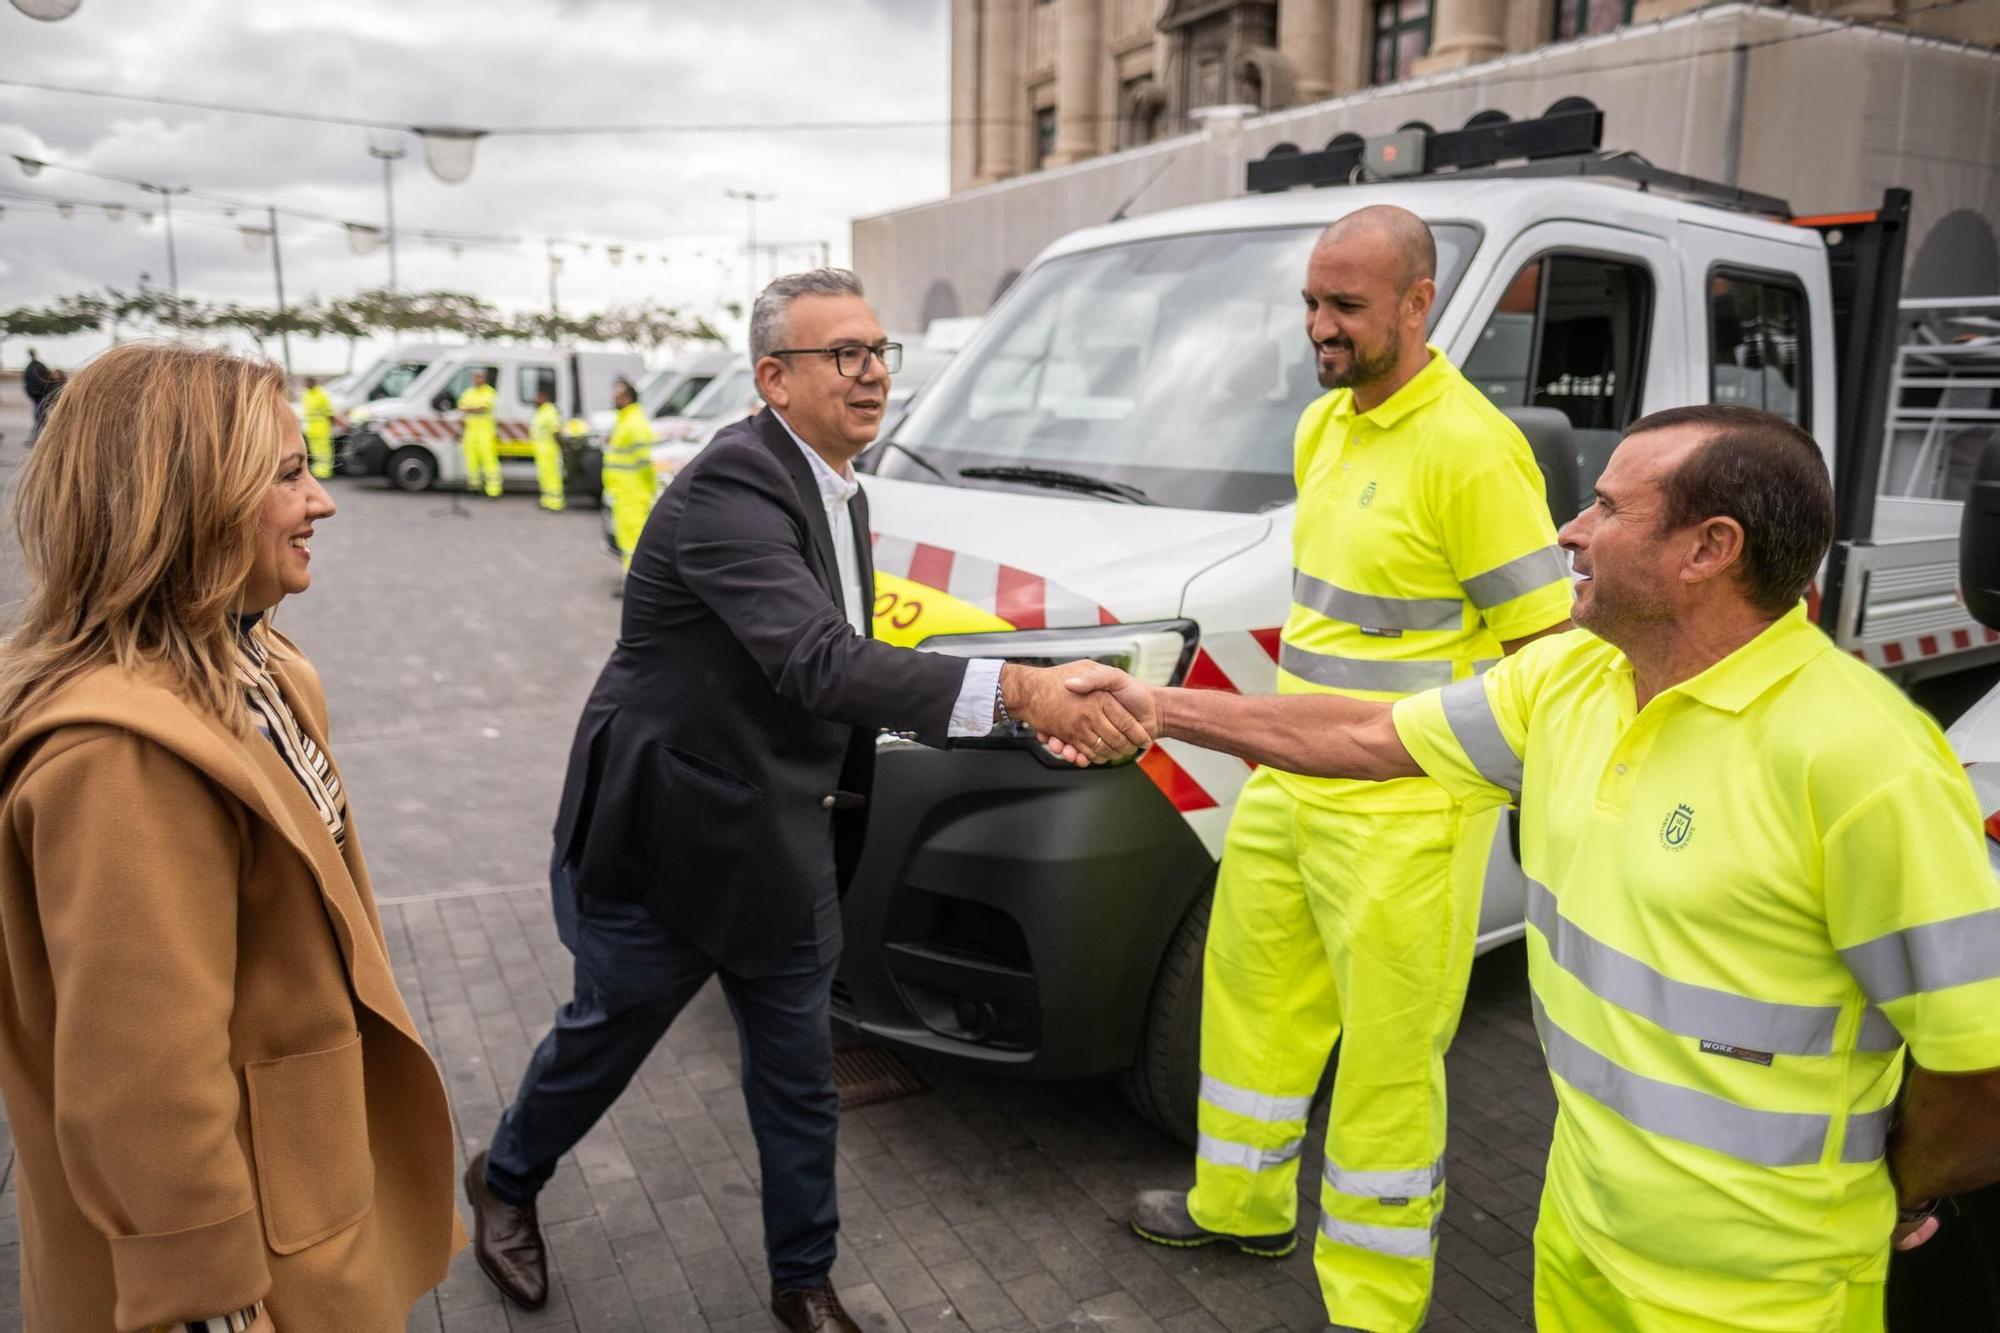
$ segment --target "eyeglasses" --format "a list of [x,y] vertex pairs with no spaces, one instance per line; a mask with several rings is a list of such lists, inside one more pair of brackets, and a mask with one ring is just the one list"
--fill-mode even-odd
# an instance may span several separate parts
[[895,342],[884,342],[871,346],[857,345],[823,348],[775,349],[769,355],[780,356],[812,354],[828,355],[834,358],[838,375],[849,378],[859,378],[864,374],[869,357],[873,356],[880,361],[885,372],[891,375],[898,373],[901,369],[903,345]]

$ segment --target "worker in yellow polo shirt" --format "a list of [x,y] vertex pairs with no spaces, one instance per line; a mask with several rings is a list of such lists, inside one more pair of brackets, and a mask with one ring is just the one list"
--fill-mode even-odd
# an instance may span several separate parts
[[498,458],[495,414],[496,390],[488,381],[484,370],[473,370],[471,385],[459,395],[456,405],[463,418],[462,448],[469,490],[482,491],[490,498],[498,498],[502,493],[502,480]]
[[1881,676],[1838,650],[1806,617],[1801,599],[1827,549],[1833,525],[1832,486],[1816,444],[1789,421],[1750,409],[1714,406],[1662,411],[1633,424],[1601,477],[1594,505],[1562,531],[1579,577],[1573,632],[1539,641],[1486,673],[1388,705],[1338,697],[1256,699],[1148,689],[1105,667],[1078,674],[1072,689],[1111,688],[1148,730],[1302,773],[1379,781],[1426,773],[1467,803],[1519,801],[1533,1010],[1560,1105],[1536,1237],[1536,1313],[1543,1331],[1696,1330],[1856,1333],[1881,1329],[1888,1256],[1934,1234],[1936,1199],[2000,1180],[2000,899],[1969,783],[1933,723]]
[[332,437],[334,409],[330,396],[315,377],[307,377],[301,399],[304,434],[308,444],[311,474],[318,479],[329,479],[333,476],[334,460]]
[[[1238,795],[1219,871],[1205,951],[1194,1189],[1140,1191],[1130,1221],[1139,1237],[1175,1247],[1222,1243],[1255,1255],[1280,1257],[1295,1246],[1298,1165],[1310,1106],[1336,1040],[1340,1048],[1327,1130],[1314,1261],[1328,1318],[1337,1326],[1399,1332],[1421,1326],[1431,1297],[1435,1247],[1444,1201],[1445,1053],[1458,1024],[1473,951],[1482,883],[1501,811],[1462,808],[1447,788],[1421,775],[1382,785],[1260,770]],[[1306,409],[1296,430],[1292,605],[1281,634],[1279,692],[1386,700],[1471,677],[1526,641],[1567,624],[1570,586],[1537,467],[1524,437],[1424,336],[1434,295],[1435,245],[1427,225],[1407,210],[1376,205],[1329,226],[1315,245],[1304,280],[1306,326],[1326,394]]]

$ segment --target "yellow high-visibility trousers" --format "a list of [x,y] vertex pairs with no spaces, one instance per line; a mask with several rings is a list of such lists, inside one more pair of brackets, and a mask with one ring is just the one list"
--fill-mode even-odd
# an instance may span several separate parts
[[565,509],[564,472],[560,445],[554,441],[535,441],[533,448],[542,508],[553,511]]
[[632,554],[651,509],[657,485],[649,463],[643,470],[635,469],[606,470],[602,483],[604,501],[611,506],[614,539],[618,547],[624,567],[629,570]]
[[474,418],[465,423],[462,444],[467,477],[467,489],[476,491],[483,490],[488,497],[499,497],[502,492],[502,486],[495,427],[491,421]]
[[[1615,1282],[1576,1240],[1545,1191],[1534,1238],[1534,1306],[1539,1333],[1882,1333],[1885,1326],[1885,1283],[1847,1282],[1828,1287],[1684,1270],[1674,1273],[1672,1292],[1640,1292]],[[1662,1199],[1662,1216],[1672,1216],[1672,1201]],[[1754,1270],[1755,1255],[1745,1255],[1745,1264]]]
[[1187,1202],[1194,1221],[1211,1231],[1258,1236],[1287,1233],[1296,1227],[1297,1170],[1311,1101],[1336,1040],[1340,1043],[1326,1140],[1315,1263],[1329,1319],[1337,1326],[1398,1333],[1421,1326],[1429,1302],[1444,1193],[1446,1110],[1444,1055],[1458,1024],[1468,977],[1484,875],[1500,810],[1467,816],[1457,809],[1384,813],[1337,810],[1295,799],[1266,768],[1253,775],[1238,797],[1221,865],[1205,954],[1196,1186]]
[[334,469],[334,455],[330,425],[316,426],[308,425],[305,434],[308,446],[310,471],[315,478],[327,479],[332,477]]

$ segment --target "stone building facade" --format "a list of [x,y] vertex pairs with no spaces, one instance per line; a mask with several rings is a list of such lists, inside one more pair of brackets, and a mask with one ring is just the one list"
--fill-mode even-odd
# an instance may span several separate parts
[[[1199,126],[1203,108],[1234,105],[1265,113],[1346,95],[1699,9],[1705,0],[951,0],[952,192],[1177,136]],[[1805,0],[1791,12],[1888,25],[1909,33],[2000,46],[2000,0]]]
[[[1890,185],[1913,190],[1907,295],[1958,296],[2000,292],[2000,0],[1844,0],[1837,16],[1745,2],[1688,8],[1685,0],[1276,0],[1276,4],[1159,0],[954,0],[952,194],[942,199],[853,221],[853,262],[889,328],[923,328],[932,317],[982,314],[1043,247],[1078,227],[1244,193],[1246,164],[1281,142],[1315,149],[1339,133],[1382,134],[1414,121],[1449,130],[1484,112],[1533,118],[1563,97],[1585,96],[1605,112],[1604,147],[1638,152],[1657,165],[1779,196],[1802,214],[1872,207]],[[1393,5],[1433,12],[1431,27],[1406,40],[1411,74],[1373,84],[1370,13]],[[1550,42],[1563,18],[1565,4],[1580,36]],[[1201,108],[1234,102],[1238,115],[1204,115]]]

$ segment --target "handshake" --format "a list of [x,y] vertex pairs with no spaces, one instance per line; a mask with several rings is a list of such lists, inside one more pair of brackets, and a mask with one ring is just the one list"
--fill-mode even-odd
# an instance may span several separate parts
[[1079,766],[1106,762],[1133,754],[1159,737],[1164,723],[1157,692],[1114,667],[1086,660],[1051,668],[1034,668],[1011,663],[1002,666],[1000,688],[1007,715],[1034,728],[1040,741],[1057,757]]

